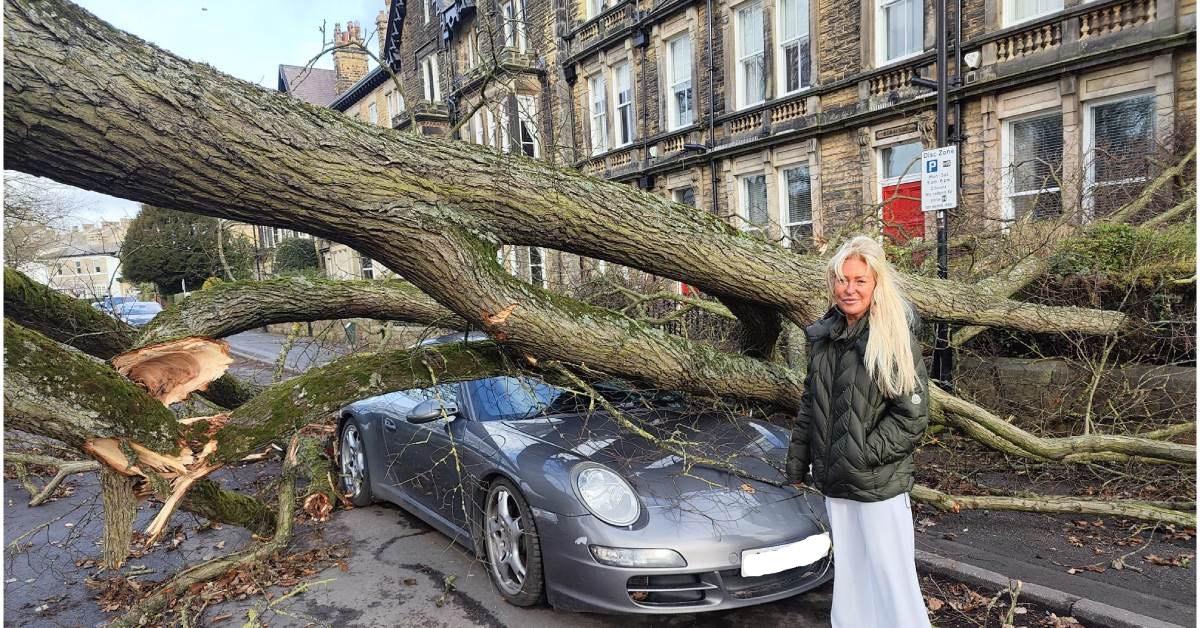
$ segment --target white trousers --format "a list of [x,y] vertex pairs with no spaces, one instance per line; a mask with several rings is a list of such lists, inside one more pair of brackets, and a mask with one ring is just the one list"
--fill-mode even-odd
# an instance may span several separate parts
[[871,503],[827,497],[826,502],[831,528],[835,567],[835,573],[831,621],[833,628],[926,628],[930,626],[916,574],[914,531],[909,496],[902,494],[884,501]]

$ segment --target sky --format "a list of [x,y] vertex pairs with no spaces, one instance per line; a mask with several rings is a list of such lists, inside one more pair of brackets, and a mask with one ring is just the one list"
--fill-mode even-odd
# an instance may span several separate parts
[[[326,24],[326,39],[332,38],[334,24],[358,20],[365,39],[375,31],[375,16],[386,5],[384,0],[190,0],[73,0],[78,4],[107,22],[182,57],[207,63],[230,75],[274,90],[277,86],[278,64],[304,65],[322,50],[321,25]],[[65,202],[76,208],[73,213],[77,222],[93,222],[103,219],[111,220],[137,215],[137,203],[93,192],[59,186]],[[332,69],[332,58],[326,54],[315,66]],[[368,45],[373,46],[376,40],[373,36]]]

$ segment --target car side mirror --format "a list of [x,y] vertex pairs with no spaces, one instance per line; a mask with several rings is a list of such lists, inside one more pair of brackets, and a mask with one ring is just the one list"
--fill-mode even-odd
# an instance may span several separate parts
[[431,422],[444,417],[450,417],[458,414],[458,407],[452,402],[444,402],[438,399],[429,399],[418,403],[408,414],[406,418],[408,422],[415,424],[421,424]]

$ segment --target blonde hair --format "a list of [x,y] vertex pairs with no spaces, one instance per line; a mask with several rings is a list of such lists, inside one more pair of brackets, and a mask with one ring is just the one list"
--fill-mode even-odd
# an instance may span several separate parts
[[876,281],[868,314],[869,335],[864,358],[868,372],[884,395],[892,398],[917,392],[920,388],[914,363],[910,327],[914,314],[911,306],[904,297],[895,279],[895,271],[886,258],[882,246],[872,238],[859,235],[846,242],[828,262],[827,279],[830,301],[836,305],[835,288],[837,281],[844,279],[843,266],[848,259],[860,259],[871,269]]

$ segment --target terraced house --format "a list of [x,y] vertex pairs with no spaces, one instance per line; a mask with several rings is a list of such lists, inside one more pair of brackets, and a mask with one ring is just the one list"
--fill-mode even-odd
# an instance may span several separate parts
[[[374,124],[438,134],[554,162],[669,196],[785,246],[808,250],[845,229],[876,228],[896,243],[934,236],[934,220],[920,211],[919,153],[933,146],[934,89],[921,79],[935,77],[935,20],[933,0],[418,0],[392,0],[378,18],[379,56],[398,78],[376,66],[339,95],[331,106]],[[1155,155],[1191,147],[1195,118],[1195,0],[947,0],[950,141],[960,147],[960,206],[950,214],[951,233],[1008,228],[1017,221],[1089,220],[1123,199],[1163,163]],[[503,252],[510,269],[537,283],[550,284],[576,277],[596,264],[540,250],[520,248]]]

